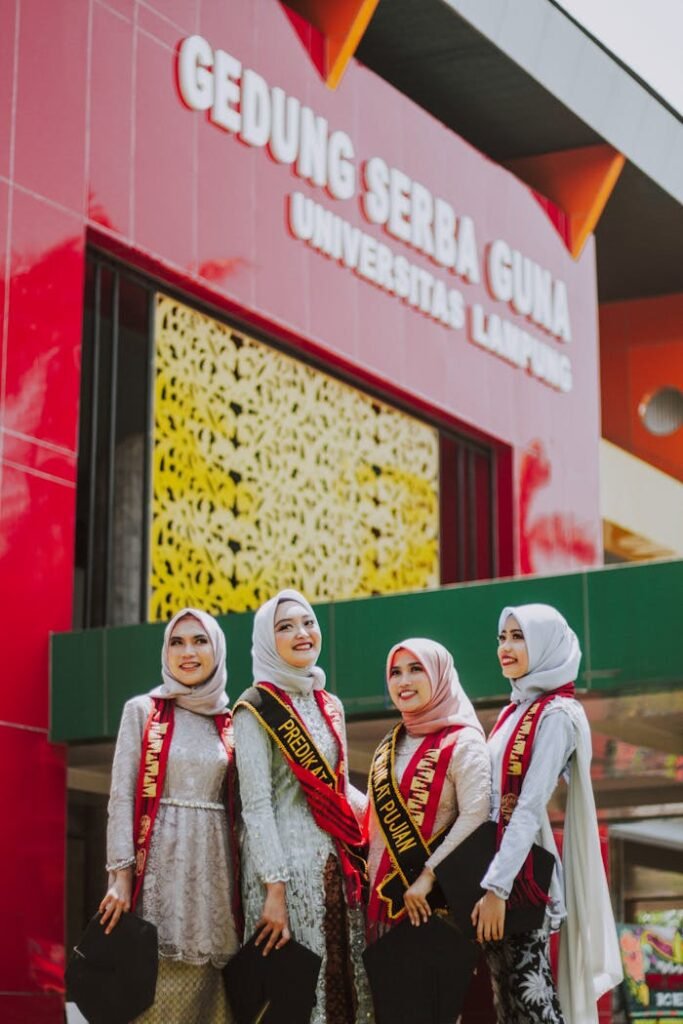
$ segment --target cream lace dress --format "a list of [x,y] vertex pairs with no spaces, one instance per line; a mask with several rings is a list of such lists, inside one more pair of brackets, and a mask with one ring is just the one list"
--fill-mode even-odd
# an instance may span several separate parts
[[[223,789],[228,759],[213,718],[176,707],[174,728],[160,806],[154,827],[143,886],[135,911],[158,927],[160,966],[155,1004],[136,1021],[151,1024],[220,1024],[230,1021],[219,970],[239,948],[231,907],[232,871]],[[107,870],[111,871],[134,864],[133,818],[142,736],[153,701],[146,695],[130,699],[124,707],[113,764],[107,840]]]
[[[337,855],[334,840],[315,823],[300,786],[280,751],[249,710],[237,708],[234,719],[234,732],[244,828],[241,861],[243,906],[245,917],[245,939],[251,935],[262,912],[265,895],[265,882],[286,881],[286,897],[292,937],[323,957],[317,990],[317,1001],[310,1024],[326,1024],[325,989],[326,946],[323,932],[324,898],[323,872],[329,857]],[[372,1020],[371,1000],[361,956],[365,945],[362,909],[349,909],[350,943],[358,1005],[356,1022]],[[292,696],[293,704],[322,754],[334,765],[338,753],[337,744],[312,694]],[[350,802],[359,815],[364,811],[366,797],[347,785]]]
[[[491,794],[491,773],[489,753],[484,737],[473,728],[465,728],[460,731],[454,746],[440,798],[433,831],[439,831],[453,821],[453,825],[438,848],[425,863],[433,869],[472,832],[489,817]],[[404,730],[397,743],[395,759],[395,772],[399,785],[410,761],[424,740],[425,736],[411,736]],[[369,874],[371,890],[386,846],[374,812],[370,818]]]

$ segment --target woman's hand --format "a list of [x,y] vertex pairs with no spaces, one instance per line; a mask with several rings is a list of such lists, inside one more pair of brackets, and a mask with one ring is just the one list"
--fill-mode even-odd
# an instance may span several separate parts
[[114,873],[113,881],[99,906],[99,911],[102,915],[100,922],[102,926],[106,925],[105,934],[109,934],[119,921],[121,914],[130,911],[132,890],[133,870],[132,866],[120,870]]
[[255,943],[258,948],[265,940],[263,955],[267,956],[273,948],[279,949],[287,943],[291,936],[289,928],[286,901],[286,890],[284,881],[266,884],[266,896],[261,917],[257,923],[256,928],[257,937]]
[[506,902],[490,890],[474,905],[471,917],[472,923],[477,929],[476,937],[478,942],[495,941],[503,938],[504,925],[505,921]]
[[425,866],[417,879],[407,890],[404,895],[404,903],[411,923],[416,926],[428,920],[432,912],[427,899],[434,885],[435,876],[429,867]]

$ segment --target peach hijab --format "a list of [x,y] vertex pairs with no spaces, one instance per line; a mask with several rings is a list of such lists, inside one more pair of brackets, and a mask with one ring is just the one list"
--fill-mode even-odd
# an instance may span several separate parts
[[431,698],[425,706],[418,711],[402,713],[402,718],[410,735],[423,736],[440,730],[448,726],[471,726],[484,735],[483,729],[477,717],[471,702],[461,685],[450,652],[439,643],[426,638],[409,638],[392,647],[387,658],[386,677],[388,682],[395,655],[401,650],[406,650],[422,664],[431,684]]

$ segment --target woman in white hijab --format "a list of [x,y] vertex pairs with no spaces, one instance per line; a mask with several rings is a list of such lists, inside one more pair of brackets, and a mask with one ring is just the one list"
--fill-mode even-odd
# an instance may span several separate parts
[[100,905],[102,925],[111,932],[124,912],[133,910],[158,927],[160,965],[154,1004],[135,1020],[138,1024],[224,1024],[230,1019],[220,970],[239,947],[239,895],[234,873],[232,797],[234,774],[231,718],[228,707],[225,637],[214,617],[198,609],[184,608],[166,625],[162,649],[162,684],[147,694],[132,698],[124,706],[113,763],[107,839],[108,890]]
[[361,822],[366,806],[365,797],[348,784],[344,717],[341,700],[325,691],[325,672],[316,664],[321,648],[321,631],[310,603],[296,590],[284,590],[260,607],[254,619],[252,652],[254,686],[245,692],[235,706],[235,740],[244,826],[241,865],[246,939],[255,933],[265,955],[294,938],[322,957],[312,1024],[352,1024],[370,1019],[370,999],[361,959],[364,943],[361,885],[364,866],[357,858],[355,847],[362,842]]
[[[614,921],[601,853],[590,774],[591,742],[589,723],[573,692],[582,653],[576,636],[558,610],[542,603],[504,608],[499,619],[498,656],[502,671],[512,686],[511,702],[501,714],[488,739],[494,780],[491,818],[499,823],[499,848],[481,883],[487,894],[474,907],[472,918],[487,956],[499,1024],[598,1024],[597,1000],[621,980],[622,973]],[[506,904],[518,901],[547,902],[546,928],[503,939]],[[546,807],[561,774],[569,783],[561,861],[555,845]],[[531,844],[538,843],[554,854],[556,865],[548,898],[544,899],[529,874]],[[548,933],[561,927],[560,966],[557,991],[552,978],[548,953]]]

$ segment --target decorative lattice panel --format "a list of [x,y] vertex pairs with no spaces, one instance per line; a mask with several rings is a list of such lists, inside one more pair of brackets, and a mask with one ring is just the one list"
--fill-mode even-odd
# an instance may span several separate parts
[[433,429],[335,379],[163,295],[157,295],[155,328],[156,360],[150,620],[166,619],[181,605],[201,606],[214,613],[252,609],[286,585],[300,588],[311,600],[338,599],[438,585],[438,433]]

